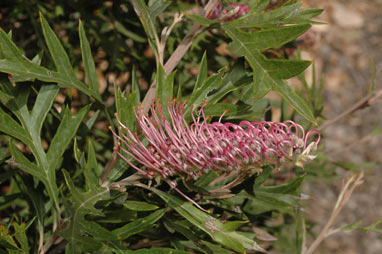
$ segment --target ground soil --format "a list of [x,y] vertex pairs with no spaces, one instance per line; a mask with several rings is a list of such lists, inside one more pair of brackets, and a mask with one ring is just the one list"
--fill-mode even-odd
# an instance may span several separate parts
[[[367,94],[371,81],[375,81],[375,90],[382,90],[382,0],[354,1],[350,0],[344,1],[335,0],[327,1],[304,0],[305,7],[313,7],[325,9],[323,14],[315,20],[325,21],[327,25],[317,25],[313,27],[316,38],[315,44],[307,55],[315,60],[318,72],[323,74],[325,106],[324,114],[328,119],[332,119],[353,105]],[[382,129],[382,96],[371,105],[350,114],[326,128],[323,132],[326,152],[332,160],[359,163],[358,170],[364,170],[366,176],[363,184],[355,190],[350,200],[335,222],[335,226],[343,226],[362,219],[362,226],[367,226],[382,217],[382,135],[373,135],[373,130]],[[348,232],[340,232],[325,240],[315,253],[336,254],[382,254],[382,233],[366,233],[355,230]],[[319,224],[313,229],[318,233],[328,219],[341,188],[341,178],[351,173],[337,167],[338,179],[330,183],[323,181],[308,185],[305,191],[309,194],[313,201],[308,209],[309,218]],[[373,78],[373,69],[376,70]],[[363,163],[368,163],[369,167]]]

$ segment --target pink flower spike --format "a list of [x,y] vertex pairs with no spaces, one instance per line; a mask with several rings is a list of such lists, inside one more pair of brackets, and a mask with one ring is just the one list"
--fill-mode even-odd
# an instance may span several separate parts
[[[115,149],[118,155],[141,174],[151,179],[154,177],[159,176],[168,183],[175,183],[174,177],[178,177],[197,180],[200,176],[212,170],[216,171],[218,175],[229,174],[233,171],[238,172],[238,176],[246,175],[261,172],[261,167],[268,165],[280,168],[287,162],[300,166],[315,158],[309,153],[315,150],[320,140],[319,130],[313,129],[306,132],[302,126],[289,120],[284,122],[270,122],[266,121],[256,122],[242,121],[238,124],[228,122],[222,123],[225,112],[214,122],[208,122],[204,111],[205,103],[193,113],[194,106],[190,106],[192,123],[187,122],[184,113],[186,104],[175,99],[168,101],[167,110],[169,119],[166,118],[159,100],[155,100],[151,109],[151,116],[144,115],[140,104],[134,110],[139,132],[142,137],[127,128],[116,115],[117,120],[120,126],[118,135],[115,131],[111,132],[121,143]],[[133,163],[132,159],[144,166],[141,167]],[[309,145],[307,141],[315,137]],[[180,193],[179,189],[173,189]]]

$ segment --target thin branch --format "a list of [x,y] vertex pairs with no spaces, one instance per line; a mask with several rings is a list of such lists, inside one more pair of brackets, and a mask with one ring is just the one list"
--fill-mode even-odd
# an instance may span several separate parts
[[318,130],[321,130],[331,125],[341,119],[351,114],[356,111],[365,107],[371,105],[376,102],[379,97],[382,97],[382,90],[378,90],[370,93],[361,99],[356,103],[348,109],[333,119],[329,120],[325,122],[319,127],[318,126]]
[[354,142],[347,145],[341,149],[336,149],[333,151],[331,150],[326,153],[332,157],[335,157],[336,155],[341,154],[350,149],[351,149],[356,146],[359,146],[373,139],[378,136],[381,136],[382,134],[377,134],[371,133]]
[[323,240],[332,234],[331,227],[334,221],[350,198],[352,193],[356,187],[363,183],[363,171],[359,175],[354,174],[343,182],[342,189],[338,197],[336,204],[328,221],[318,236],[307,250],[305,252],[305,245],[302,249],[302,254],[312,254]]
[[[185,54],[188,50],[192,44],[197,35],[202,31],[202,27],[199,24],[195,23],[171,56],[169,58],[164,66],[164,71],[167,75],[171,73]],[[156,80],[154,80],[146,94],[146,95],[142,103],[143,113],[147,113],[149,111],[152,101],[156,96]],[[211,12],[219,4],[220,0],[210,0],[203,10],[201,14],[207,17]]]

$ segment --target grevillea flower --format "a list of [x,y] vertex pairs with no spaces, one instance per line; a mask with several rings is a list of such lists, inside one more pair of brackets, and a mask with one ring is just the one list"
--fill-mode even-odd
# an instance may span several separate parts
[[[194,114],[192,105],[190,111],[192,121],[190,125],[185,119],[185,103],[181,103],[178,99],[168,100],[168,111],[169,119],[166,118],[159,100],[153,102],[151,109],[151,116],[145,115],[140,105],[134,110],[140,132],[147,141],[148,145],[143,144],[137,133],[134,133],[123,124],[116,115],[118,121],[120,125],[120,135],[113,133],[120,142],[115,149],[119,156],[140,173],[150,179],[159,176],[176,189],[175,181],[170,180],[178,176],[183,178],[196,180],[202,175],[212,170],[216,171],[220,175],[228,175],[235,171],[239,175],[250,175],[256,172],[261,172],[261,168],[266,165],[280,167],[286,163],[293,163],[300,166],[305,162],[314,158],[309,152],[315,150],[320,139],[318,130],[313,129],[305,133],[302,126],[291,121],[279,122],[272,122],[264,121],[256,122],[242,121],[238,124],[222,121],[224,114],[215,122],[209,122],[204,112],[205,102]],[[308,140],[312,133],[317,133],[319,137],[308,145]],[[131,158],[140,163],[143,167],[135,165],[129,158]]]
[[244,15],[248,13],[250,11],[250,7],[244,4],[229,3],[229,4],[232,8],[232,10],[228,10],[228,9],[224,7],[219,3],[217,7],[212,11],[208,17],[210,19],[212,19],[221,18],[221,22],[226,22],[239,18]]

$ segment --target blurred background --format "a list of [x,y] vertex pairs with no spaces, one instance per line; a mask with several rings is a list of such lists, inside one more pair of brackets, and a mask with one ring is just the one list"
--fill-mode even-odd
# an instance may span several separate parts
[[[323,77],[324,91],[324,114],[328,119],[332,119],[353,106],[369,93],[370,85],[374,85],[375,91],[382,90],[382,1],[378,0],[355,1],[349,0],[312,1],[306,0],[302,2],[307,7],[323,8],[324,12],[316,19],[327,24],[317,25],[312,28],[315,38],[313,47],[305,53],[305,57],[315,61],[316,71]],[[382,138],[381,134],[382,122],[382,97],[378,97],[372,104],[346,116],[324,129],[324,142],[328,157],[333,160],[354,163],[348,170],[364,170],[366,175],[364,184],[357,188],[335,224],[339,226],[349,224],[362,219],[362,225],[369,225],[374,221],[382,218]],[[366,233],[355,231],[346,231],[334,235],[324,241],[318,253],[353,254],[376,254],[382,252],[382,233]],[[308,209],[309,218],[318,223],[316,230],[322,227],[327,220],[340,190],[340,181],[328,182],[322,181],[308,185],[306,191],[314,201]],[[340,176],[344,176],[349,173],[339,167],[335,171]]]
[[[45,48],[38,22],[38,9],[42,12],[64,44],[79,78],[83,78],[83,71],[80,63],[81,55],[77,32],[78,18],[83,21],[93,51],[101,90],[104,98],[113,93],[113,82],[124,89],[131,76],[131,70],[135,67],[139,84],[142,92],[148,88],[155,65],[154,55],[147,45],[144,33],[133,10],[129,9],[126,1],[53,1],[25,1],[3,0],[0,3],[0,26],[7,31],[12,30],[13,39],[20,48],[24,49],[28,58],[32,58]],[[325,23],[313,26],[306,36],[311,43],[302,50],[302,58],[314,60],[317,80],[322,79],[324,87],[324,114],[327,119],[332,119],[353,106],[373,89],[377,91],[382,89],[382,0],[376,0],[329,0],[325,1],[303,0],[303,7],[324,8],[324,12],[315,20]],[[341,178],[353,171],[363,170],[366,176],[365,183],[356,189],[352,197],[335,223],[336,226],[343,226],[361,220],[363,226],[367,226],[382,217],[382,95],[367,105],[340,119],[323,130],[325,146],[328,157],[339,165],[335,169],[337,176],[307,184],[305,192],[311,198],[305,203],[309,219],[315,223],[313,231],[318,232],[327,221],[341,188]],[[365,233],[354,230],[338,233],[324,241],[317,253],[350,254],[380,254],[382,249],[382,233]],[[209,66],[223,66],[227,52],[224,47],[210,48],[209,40],[220,40],[219,35],[215,33],[213,37],[201,36],[193,48],[194,54],[185,57],[179,66],[177,81],[191,88],[198,71],[196,61],[187,57],[200,57],[205,50],[215,57],[209,60]],[[178,41],[170,39],[167,44],[171,52]],[[180,9],[195,1],[177,1]],[[107,126],[99,122],[97,128],[107,132]],[[75,98],[82,99],[74,90],[69,93]],[[56,99],[62,102],[66,99],[63,95]],[[313,74],[311,67],[308,71],[308,76]],[[49,58],[48,54],[44,54],[44,58]],[[183,29],[176,29],[176,33]],[[279,1],[270,1],[275,4]]]

